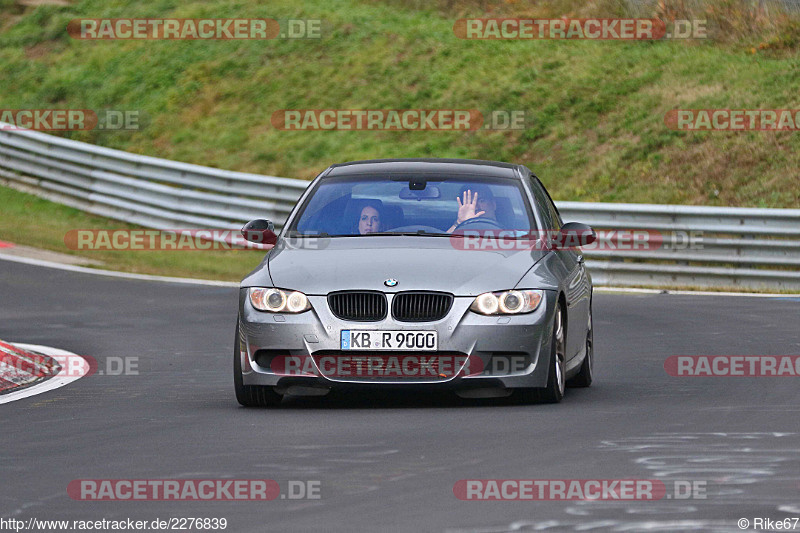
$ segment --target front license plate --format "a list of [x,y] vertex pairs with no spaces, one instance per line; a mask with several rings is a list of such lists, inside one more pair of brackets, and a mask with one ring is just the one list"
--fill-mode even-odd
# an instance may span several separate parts
[[398,331],[376,330],[341,330],[341,350],[396,350],[419,351],[436,351],[438,347],[438,335],[436,331]]

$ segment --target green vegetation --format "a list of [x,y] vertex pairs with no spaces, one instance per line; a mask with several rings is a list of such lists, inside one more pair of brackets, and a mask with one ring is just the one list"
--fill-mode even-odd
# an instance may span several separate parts
[[[464,157],[525,163],[541,177],[556,199],[567,200],[773,207],[800,207],[800,132],[678,132],[665,126],[664,115],[672,109],[797,109],[800,84],[797,27],[736,12],[736,0],[717,0],[702,14],[718,25],[715,39],[687,41],[479,41],[455,38],[453,20],[468,15],[595,16],[621,9],[614,0],[537,2],[538,12],[520,2],[488,3],[478,0],[428,2],[391,0],[278,0],[267,4],[254,0],[151,0],[73,0],[70,5],[22,7],[12,0],[0,0],[0,108],[70,108],[142,110],[143,129],[133,132],[88,131],[67,133],[69,137],[119,149],[228,169],[309,179],[333,162],[380,157]],[[206,41],[83,41],[70,38],[65,31],[68,21],[77,18],[294,18],[323,20],[321,39]],[[269,122],[275,110],[297,109],[435,109],[524,110],[530,119],[524,130],[455,132],[435,131],[281,131]],[[6,219],[0,237],[35,244]],[[190,260],[210,263],[179,267],[199,275],[219,266],[199,254]],[[63,234],[53,235],[52,241],[38,244],[56,249]],[[3,216],[10,212],[4,203],[17,194],[3,191]],[[666,10],[665,17],[699,15]]]
[[[648,42],[606,41],[471,41],[455,38],[452,29],[458,3],[453,14],[404,8],[400,2],[384,3],[337,0],[277,1],[266,5],[255,0],[187,2],[179,0],[82,0],[67,6],[44,5],[15,14],[7,6],[0,36],[0,108],[46,107],[143,110],[145,127],[139,132],[74,132],[70,137],[129,151],[231,169],[307,179],[333,162],[376,157],[464,157],[522,162],[537,171],[558,199],[571,200],[789,207],[800,206],[796,172],[800,164],[800,135],[792,132],[676,132],[665,127],[665,112],[677,108],[797,108],[800,89],[800,58],[791,50],[770,45],[753,51],[749,45],[698,41]],[[269,124],[273,111],[298,108],[440,108],[525,110],[533,120],[523,131],[466,132],[280,131]],[[105,18],[166,17],[253,17],[322,19],[322,38],[257,41],[87,41],[71,39],[65,31],[68,21],[80,17]]]
[[202,251],[198,250],[182,251],[133,251],[69,250],[65,244],[65,237],[70,230],[113,229],[136,229],[136,226],[110,220],[4,187],[0,187],[0,205],[2,209],[0,219],[0,240],[20,243],[42,249],[52,250],[101,262],[99,268],[147,274],[231,281],[238,281],[255,268],[265,256],[263,252],[252,250]]

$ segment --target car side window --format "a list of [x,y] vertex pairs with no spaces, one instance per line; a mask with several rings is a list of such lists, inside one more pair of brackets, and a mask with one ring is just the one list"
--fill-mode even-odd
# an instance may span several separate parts
[[544,187],[538,179],[537,177],[533,176],[531,178],[533,190],[538,191],[542,198],[542,204],[544,208],[548,213],[549,222],[551,222],[551,228],[555,230],[560,230],[563,224],[562,220],[554,203]]
[[554,229],[560,230],[563,224],[559,214],[553,202],[548,195],[547,199],[547,203],[553,220],[554,225]]
[[552,213],[547,202],[548,199],[537,179],[531,175],[530,180],[531,188],[537,205],[537,209],[543,219],[544,229],[561,229],[559,228],[554,228],[555,221],[553,220]]

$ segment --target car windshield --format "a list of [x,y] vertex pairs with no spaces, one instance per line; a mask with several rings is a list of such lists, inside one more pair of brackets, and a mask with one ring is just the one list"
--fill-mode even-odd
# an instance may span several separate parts
[[[304,203],[288,229],[290,235],[364,236],[394,234],[447,235],[473,229],[484,230],[515,230],[523,234],[534,228],[529,204],[520,183],[516,180],[503,178],[459,177],[394,176],[367,177],[332,177],[321,180]],[[472,219],[460,225],[456,224],[459,214],[459,198],[464,199],[465,190],[478,197],[471,197],[475,207]]]

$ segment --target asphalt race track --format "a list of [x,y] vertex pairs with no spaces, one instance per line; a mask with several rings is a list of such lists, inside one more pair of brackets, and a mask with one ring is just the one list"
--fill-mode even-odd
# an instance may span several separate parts
[[[244,409],[234,399],[231,372],[237,289],[115,279],[1,261],[0,339],[50,346],[97,358],[101,371],[107,358],[138,358],[138,375],[91,375],[57,390],[0,406],[0,518],[78,520],[225,517],[231,532],[296,531],[739,531],[739,518],[781,519],[800,515],[800,378],[685,378],[667,376],[663,363],[669,355],[800,355],[800,299],[685,295],[595,294],[596,383],[589,389],[570,389],[560,405],[518,405],[509,401],[465,401],[448,397],[340,396],[330,399],[290,399],[278,410]],[[172,479],[176,478],[275,479],[284,490],[289,480],[320,481],[321,498],[259,502],[73,501],[66,488],[74,479]],[[670,488],[675,480],[706,483],[706,499],[643,501],[461,501],[454,496],[453,485],[461,479],[660,479]]]

